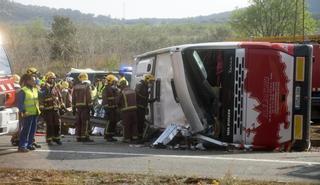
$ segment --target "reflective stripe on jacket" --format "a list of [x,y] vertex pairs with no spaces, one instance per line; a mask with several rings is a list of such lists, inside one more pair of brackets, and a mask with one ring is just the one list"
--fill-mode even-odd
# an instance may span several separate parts
[[135,110],[137,109],[136,96],[136,95],[135,91],[129,88],[126,88],[122,90],[120,97],[119,103],[120,109],[122,112],[126,111]]

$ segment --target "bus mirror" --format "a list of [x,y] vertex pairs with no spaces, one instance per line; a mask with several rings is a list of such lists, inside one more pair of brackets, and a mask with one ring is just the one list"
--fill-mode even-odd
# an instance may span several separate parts
[[159,102],[160,102],[161,92],[161,79],[157,79],[156,82],[156,101]]

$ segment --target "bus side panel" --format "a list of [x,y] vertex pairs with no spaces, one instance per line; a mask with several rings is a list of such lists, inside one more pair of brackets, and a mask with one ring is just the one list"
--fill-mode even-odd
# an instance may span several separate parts
[[[245,118],[246,122],[245,135],[245,140],[247,144],[252,144],[256,147],[260,147],[269,149],[273,149],[279,147],[281,143],[286,142],[291,140],[291,128],[290,126],[291,122],[292,94],[292,81],[290,86],[290,80],[292,80],[292,73],[289,77],[286,71],[291,68],[292,71],[292,63],[290,67],[290,58],[283,61],[282,51],[270,49],[257,49],[247,48],[246,53],[246,60],[245,64],[246,68],[245,91],[246,103],[246,113]],[[292,57],[291,62],[293,62]]]

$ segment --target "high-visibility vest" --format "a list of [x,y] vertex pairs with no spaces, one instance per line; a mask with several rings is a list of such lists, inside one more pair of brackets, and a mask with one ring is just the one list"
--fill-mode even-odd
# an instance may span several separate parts
[[40,113],[39,105],[38,94],[38,90],[37,88],[33,88],[31,89],[25,86],[25,87],[22,88],[22,90],[25,94],[24,106],[25,108],[25,114],[28,116],[35,115],[39,115]]
[[97,97],[101,99],[102,98],[102,94],[105,88],[105,84],[104,86],[103,82],[98,82],[96,89],[97,89]]

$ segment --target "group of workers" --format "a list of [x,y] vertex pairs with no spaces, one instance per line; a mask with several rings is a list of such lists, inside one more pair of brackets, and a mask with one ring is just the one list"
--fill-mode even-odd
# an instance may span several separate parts
[[[123,75],[118,81],[116,76],[112,74],[108,74],[102,81],[103,86],[98,88],[98,95],[101,94],[102,101],[102,105],[105,110],[106,125],[104,138],[110,142],[117,141],[114,137],[116,133],[116,129],[120,112],[123,128],[123,142],[140,142],[143,136],[144,126],[147,107],[149,102],[151,102],[149,94],[149,84],[153,84],[154,80],[153,75],[145,75],[143,80],[138,83],[135,90],[129,88],[129,84]],[[80,73],[78,77],[81,83],[74,85],[72,92],[72,103],[73,113],[76,117],[76,129],[77,141],[84,142],[93,142],[89,137],[90,123],[90,113],[94,114],[93,105],[92,89],[88,80],[88,75],[85,73]],[[144,115],[140,113],[144,111]]]
[[119,114],[122,120],[123,130],[123,142],[141,142],[143,137],[145,118],[148,108],[148,103],[154,102],[150,98],[150,88],[154,81],[154,76],[150,74],[145,75],[141,81],[137,84],[135,89],[130,89],[128,82],[123,75],[118,81],[116,76],[112,74],[106,75],[101,87],[95,87],[90,81],[87,73],[80,73],[78,77],[80,83],[74,85],[72,80],[62,80],[58,84],[56,75],[52,72],[47,72],[42,80],[39,77],[39,73],[36,68],[29,68],[26,73],[20,77],[17,75],[13,75],[14,85],[17,95],[17,106],[19,110],[19,130],[12,138],[12,140],[17,140],[18,152],[27,152],[42,147],[35,142],[35,136],[38,118],[41,115],[46,124],[46,141],[48,145],[56,144],[61,145],[61,117],[67,110],[71,110],[76,119],[75,124],[77,142],[94,142],[89,136],[91,127],[90,120],[90,116],[94,114],[93,106],[94,102],[93,91],[94,89],[98,90],[102,100],[102,105],[105,110],[105,115],[106,125],[104,138],[109,142],[117,141],[114,137],[116,133],[117,122],[119,121]]

